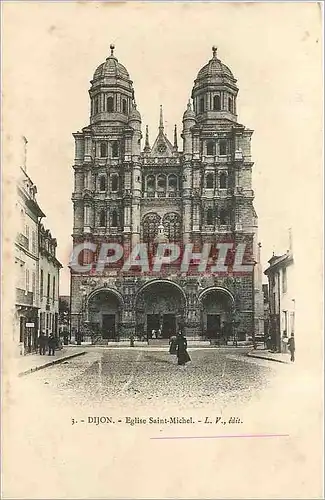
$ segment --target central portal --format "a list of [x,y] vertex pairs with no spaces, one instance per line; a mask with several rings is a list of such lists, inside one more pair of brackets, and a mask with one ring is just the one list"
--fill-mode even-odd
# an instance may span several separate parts
[[178,330],[182,327],[183,321],[183,316],[185,312],[185,299],[182,289],[171,281],[155,280],[151,283],[148,283],[140,290],[136,300],[136,313],[137,335],[141,337],[146,335],[149,339],[154,329],[157,335],[160,329],[160,337],[165,339],[176,334]]

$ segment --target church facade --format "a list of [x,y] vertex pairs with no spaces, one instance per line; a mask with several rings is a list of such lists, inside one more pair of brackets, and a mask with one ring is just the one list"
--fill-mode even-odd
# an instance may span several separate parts
[[[155,329],[165,339],[181,328],[189,338],[201,339],[226,337],[244,340],[263,330],[263,303],[256,214],[253,206],[251,140],[253,132],[237,121],[237,82],[229,68],[219,60],[215,47],[211,59],[202,68],[195,79],[191,97],[184,113],[181,133],[182,147],[178,148],[178,137],[176,125],[172,142],[165,134],[161,107],[158,134],[151,147],[147,127],[143,143],[141,117],[136,105],[133,84],[127,70],[117,59],[111,45],[111,54],[95,71],[89,92],[91,104],[90,124],[75,134],[74,191],[72,197],[74,212],[73,241],[74,248],[84,245],[84,250],[78,254],[79,269],[71,268],[71,332],[91,336],[94,341],[128,339],[131,335],[147,339]],[[119,262],[105,266],[99,273],[97,265],[102,244],[119,244],[127,256],[137,244],[146,244],[150,256],[158,244],[174,244],[183,249],[192,244],[193,253],[200,254],[205,243],[216,249],[220,243],[228,243],[227,272],[199,272],[194,260],[186,272],[175,264],[160,272],[125,270]],[[239,273],[233,272],[232,249],[240,244],[245,248],[245,260],[251,264],[251,272]]]

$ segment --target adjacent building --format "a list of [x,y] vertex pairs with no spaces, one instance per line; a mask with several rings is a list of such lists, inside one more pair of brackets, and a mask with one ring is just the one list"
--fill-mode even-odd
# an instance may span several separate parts
[[[263,331],[263,300],[257,231],[258,223],[253,203],[251,141],[253,132],[237,121],[237,82],[232,72],[218,57],[216,47],[212,52],[212,57],[198,73],[184,114],[181,134],[182,148],[178,146],[178,133],[175,125],[173,141],[168,140],[164,128],[163,111],[161,107],[158,134],[151,147],[147,126],[143,148],[141,116],[136,104],[133,83],[127,70],[118,60],[111,45],[111,54],[97,68],[92,78],[90,90],[90,123],[80,131],[75,133],[74,191],[72,198],[74,211],[73,246],[84,244],[90,249],[93,244],[97,249],[93,251],[85,250],[80,256],[80,264],[91,266],[89,272],[80,272],[71,267],[71,329],[74,334],[87,324],[87,330],[99,338],[110,339],[128,338],[132,335],[147,336],[153,330],[160,330],[164,338],[182,327],[189,338],[212,338],[223,332],[232,336],[235,327],[238,338],[245,339]],[[147,243],[150,253],[161,241],[175,243],[181,246],[191,243],[198,252],[206,242],[215,246],[220,242],[244,243],[249,261],[253,264],[252,272],[241,276],[231,272],[218,276],[211,274],[192,275],[170,267],[165,274],[141,273],[137,276],[116,266],[108,266],[100,274],[95,271],[102,242],[118,242],[127,252],[139,243]]]
[[40,331],[44,332],[47,336],[51,334],[57,336],[59,332],[58,329],[59,305],[59,273],[62,266],[56,257],[57,240],[53,238],[49,230],[44,229],[43,224],[39,224],[39,311],[39,323]]
[[15,313],[15,342],[19,349],[20,354],[27,354],[36,350],[38,336],[41,330],[48,334],[57,332],[59,271],[62,266],[56,258],[56,241],[52,239],[50,233],[45,230],[41,222],[45,215],[39,206],[36,199],[37,188],[25,170],[21,168],[17,188],[16,213],[18,224],[18,228],[15,244],[16,290]]
[[294,278],[294,260],[292,251],[288,250],[284,255],[273,255],[269,261],[269,267],[264,271],[268,278],[269,314],[269,334],[271,337],[271,344],[273,348],[280,352],[285,349],[281,339],[285,336],[288,337],[295,333],[295,301]]

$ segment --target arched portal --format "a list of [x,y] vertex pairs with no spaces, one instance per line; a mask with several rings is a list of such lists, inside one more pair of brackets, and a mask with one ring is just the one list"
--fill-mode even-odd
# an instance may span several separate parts
[[234,297],[229,290],[216,287],[212,287],[202,291],[199,297],[201,308],[201,328],[204,336],[210,339],[222,339],[227,340],[232,336],[234,305]]
[[123,305],[121,297],[113,291],[108,289],[102,289],[94,292],[88,299],[88,318],[90,329],[99,335],[104,339],[114,340],[118,339],[119,334],[121,317]]
[[137,334],[147,336],[147,338],[168,338],[172,335],[177,333],[178,330],[183,329],[186,304],[186,300],[184,292],[178,285],[167,280],[155,280],[146,284],[140,289],[136,298],[136,305],[135,303],[136,314]]

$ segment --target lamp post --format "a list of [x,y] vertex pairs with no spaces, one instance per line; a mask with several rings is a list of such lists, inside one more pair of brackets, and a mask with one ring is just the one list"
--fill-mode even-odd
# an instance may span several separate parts
[[240,283],[240,278],[233,277],[234,294],[235,304],[234,304],[232,321],[233,331],[233,344],[236,348],[238,345],[238,341],[237,330],[240,322],[239,319],[238,312],[239,300],[237,291],[237,287]]

